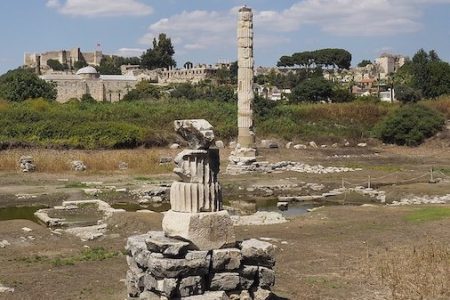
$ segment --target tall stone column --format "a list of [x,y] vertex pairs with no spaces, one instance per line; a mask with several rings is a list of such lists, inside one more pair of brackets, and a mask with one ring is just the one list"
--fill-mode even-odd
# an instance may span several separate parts
[[254,98],[253,86],[254,70],[253,45],[253,14],[251,9],[244,6],[239,11],[239,15],[237,32],[238,46],[238,127],[239,131],[238,138],[238,142],[241,148],[255,149],[255,138],[253,130],[253,110],[252,106]]

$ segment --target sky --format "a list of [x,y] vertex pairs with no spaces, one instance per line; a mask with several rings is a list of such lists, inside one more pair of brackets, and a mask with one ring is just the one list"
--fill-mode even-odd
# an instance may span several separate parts
[[220,61],[233,61],[237,59],[236,40],[237,9],[245,4],[254,10],[255,46],[256,66],[274,66],[281,56],[303,51],[325,48],[345,48],[353,54],[353,66],[363,59],[373,60],[383,52],[412,56],[420,47],[428,50],[435,49],[443,60],[450,61],[450,0],[236,0],[0,0],[0,74],[22,65],[25,52],[35,53],[79,47],[84,51],[94,51],[99,43],[103,53],[135,57],[151,46],[152,39],[160,33],[166,33],[172,40],[176,50],[175,59],[180,67],[187,61],[195,63],[214,63]]

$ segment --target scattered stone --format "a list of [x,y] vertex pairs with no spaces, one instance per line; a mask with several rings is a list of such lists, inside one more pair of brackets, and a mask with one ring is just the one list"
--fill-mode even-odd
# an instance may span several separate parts
[[0,248],[6,248],[6,247],[11,245],[7,240],[3,240],[1,241],[0,242]]
[[25,232],[31,232],[32,230],[32,229],[27,227],[23,227],[22,230]]
[[265,225],[278,224],[287,222],[287,221],[280,213],[276,212],[263,211],[259,211],[252,215],[246,216],[231,216],[232,219],[235,226],[259,225]]
[[312,140],[309,144],[309,146],[315,149],[318,149],[318,145],[313,141]]
[[333,143],[331,147],[333,148],[337,148],[338,146],[337,142],[336,144],[335,142],[334,145]]
[[85,194],[89,196],[97,196],[101,193],[103,192],[99,189],[95,188],[84,188],[86,189],[82,189]]
[[126,188],[117,188],[116,187],[115,192],[120,193],[127,193],[128,191],[128,189]]
[[288,142],[285,147],[287,148],[285,149],[291,149],[293,145],[293,142]]
[[357,146],[360,147],[367,147],[367,143],[358,143]]
[[344,144],[345,147],[350,147],[350,144],[347,140]]
[[267,140],[262,140],[261,142],[261,146],[262,148],[266,148],[270,149],[279,148],[279,146],[275,141]]
[[277,204],[277,208],[282,211],[287,211],[289,207],[289,202],[278,202]]
[[129,167],[128,163],[126,162],[119,162],[118,167],[119,170],[127,170]]
[[237,142],[233,141],[232,140],[229,144],[229,148],[232,149],[238,148],[237,147]]
[[169,148],[173,150],[179,149],[180,147],[181,146],[177,143],[174,143],[170,145]]
[[15,289],[13,288],[8,287],[4,286],[1,283],[0,285],[0,293],[14,293]]
[[215,146],[220,149],[223,149],[224,147],[224,142],[220,140],[216,140],[218,141],[215,141]]
[[296,144],[298,145],[294,145],[294,149],[299,150],[303,149],[307,149],[307,146],[303,144]]
[[82,240],[83,241],[88,241],[97,239],[101,237],[105,234],[107,226],[107,224],[101,224],[99,225],[90,226],[84,227],[75,227],[66,229],[65,232],[76,236]]
[[87,168],[84,162],[79,160],[74,160],[76,161],[71,161],[71,168],[73,171],[80,172],[85,171]]
[[450,203],[450,194],[448,194],[444,196],[410,196],[406,198],[402,198],[402,199],[398,201],[394,201],[389,205],[394,206],[415,205],[430,204],[443,204]]
[[321,148],[327,148],[328,146],[324,144],[325,145],[321,145]]
[[31,156],[21,156],[19,160],[19,166],[23,173],[24,172],[32,172],[36,170],[36,167],[33,162],[33,157]]
[[274,258],[275,250],[274,246],[270,243],[262,241],[255,239],[249,239],[251,240],[246,240],[241,243],[241,248],[243,259],[244,264],[255,265],[269,267],[269,268],[273,267],[275,263]]

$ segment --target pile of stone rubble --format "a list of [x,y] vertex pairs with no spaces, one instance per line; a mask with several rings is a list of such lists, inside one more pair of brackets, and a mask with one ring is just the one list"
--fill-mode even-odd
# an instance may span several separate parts
[[290,161],[283,161],[275,163],[263,162],[256,162],[256,161],[250,164],[241,163],[233,164],[229,164],[227,168],[227,173],[233,175],[244,174],[253,172],[268,173],[274,173],[290,171],[299,173],[318,174],[343,173],[348,172],[360,171],[363,170],[359,168],[337,167],[325,167],[321,165],[311,165],[303,163]]
[[448,194],[444,196],[412,196],[405,198],[402,199],[398,201],[394,201],[389,205],[394,206],[413,205],[430,204],[443,204],[450,203],[450,194]]
[[126,246],[129,269],[127,273],[127,288],[130,299],[229,299],[265,299],[271,294],[270,289],[275,283],[275,275],[273,269],[275,262],[274,257],[275,247],[270,243],[254,239],[238,242],[230,248],[201,251],[189,250],[190,243],[176,239],[165,237],[162,232],[148,232],[150,233],[129,238]]
[[164,183],[156,184],[144,185],[138,189],[132,190],[128,193],[138,198],[138,202],[141,204],[152,203],[160,203],[169,201],[170,189],[170,184]]

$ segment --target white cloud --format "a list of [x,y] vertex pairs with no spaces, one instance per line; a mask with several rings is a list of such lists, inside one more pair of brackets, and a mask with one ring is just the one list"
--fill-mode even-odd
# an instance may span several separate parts
[[138,16],[150,15],[153,11],[153,8],[136,0],[66,0],[63,4],[58,0],[47,0],[47,7],[55,8],[62,14],[74,16],[97,17],[123,16],[127,15]]
[[144,51],[146,51],[146,49],[136,48],[119,48],[115,53],[116,55],[126,57],[132,57],[141,56]]
[[[302,0],[283,10],[254,11],[255,25],[255,44],[261,46],[275,45],[280,42],[289,42],[287,33],[300,31],[305,25],[315,26],[324,32],[339,36],[365,37],[370,36],[385,36],[416,32],[422,28],[422,10],[426,5],[437,4],[449,4],[450,0]],[[191,51],[212,48],[233,46],[235,42],[236,29],[237,7],[227,11],[207,11],[203,10],[187,11],[160,20],[150,25],[148,31],[140,40],[141,44],[150,46],[153,38],[164,32],[170,37],[178,49],[182,51]]]

